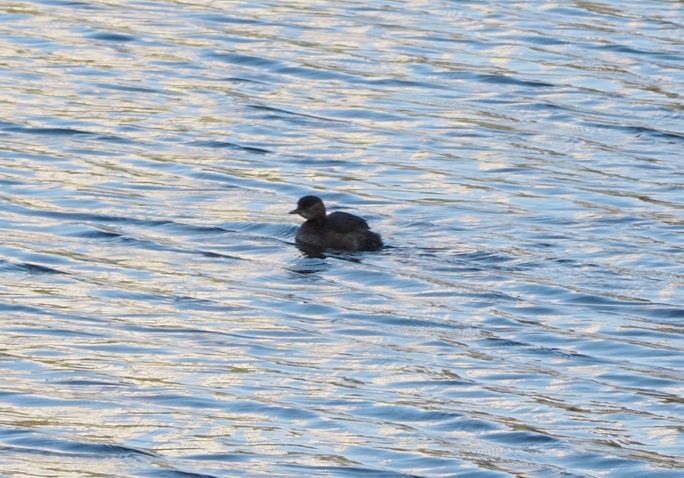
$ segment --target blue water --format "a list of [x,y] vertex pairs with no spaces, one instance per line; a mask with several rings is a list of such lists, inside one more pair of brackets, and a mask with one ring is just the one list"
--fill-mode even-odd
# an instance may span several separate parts
[[[0,475],[9,476],[271,477],[684,477],[684,13],[681,2],[500,2],[476,1],[374,2],[216,2],[26,0],[0,3]],[[301,219],[287,214],[306,193],[322,196],[329,208],[362,215],[389,245],[381,252],[305,254],[292,243]]]

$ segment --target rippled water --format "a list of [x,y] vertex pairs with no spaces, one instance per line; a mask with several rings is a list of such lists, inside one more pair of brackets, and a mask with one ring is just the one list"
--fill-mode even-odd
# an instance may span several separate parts
[[[355,2],[120,1],[17,0],[0,4],[0,333],[2,337],[0,392],[0,472],[5,476],[60,476],[631,477],[681,477],[684,469],[684,148],[684,17],[682,2],[505,2],[471,1]],[[292,242],[299,220],[287,214],[299,196],[317,193],[334,209],[362,214],[390,245],[379,253],[305,255]]]

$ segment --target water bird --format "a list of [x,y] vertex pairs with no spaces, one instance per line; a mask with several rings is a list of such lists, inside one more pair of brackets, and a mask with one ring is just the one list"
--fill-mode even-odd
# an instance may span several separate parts
[[383,243],[379,234],[371,231],[367,223],[363,218],[344,212],[336,212],[326,215],[326,209],[322,200],[316,196],[309,195],[300,198],[297,204],[297,208],[289,212],[289,214],[298,214],[307,220],[297,230],[295,239],[298,243],[315,247],[349,251],[368,251],[377,250],[383,247]]

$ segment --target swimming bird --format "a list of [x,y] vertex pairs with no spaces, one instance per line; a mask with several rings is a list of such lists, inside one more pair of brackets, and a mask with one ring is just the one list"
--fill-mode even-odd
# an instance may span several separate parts
[[299,243],[316,247],[350,251],[370,251],[379,249],[383,247],[383,243],[379,234],[371,231],[366,221],[360,217],[344,212],[336,212],[326,215],[326,208],[320,197],[308,195],[299,199],[296,209],[292,210],[288,214],[298,214],[306,219],[297,231],[295,240]]

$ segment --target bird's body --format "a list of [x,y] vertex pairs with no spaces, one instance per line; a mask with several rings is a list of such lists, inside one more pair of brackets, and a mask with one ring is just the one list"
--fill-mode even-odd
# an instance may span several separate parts
[[315,196],[305,196],[299,200],[297,208],[289,214],[298,214],[307,219],[298,229],[295,239],[299,243],[317,247],[351,251],[367,251],[381,249],[383,245],[381,238],[377,233],[371,231],[366,221],[360,217],[344,212],[337,212],[327,215],[325,207],[321,199]]

